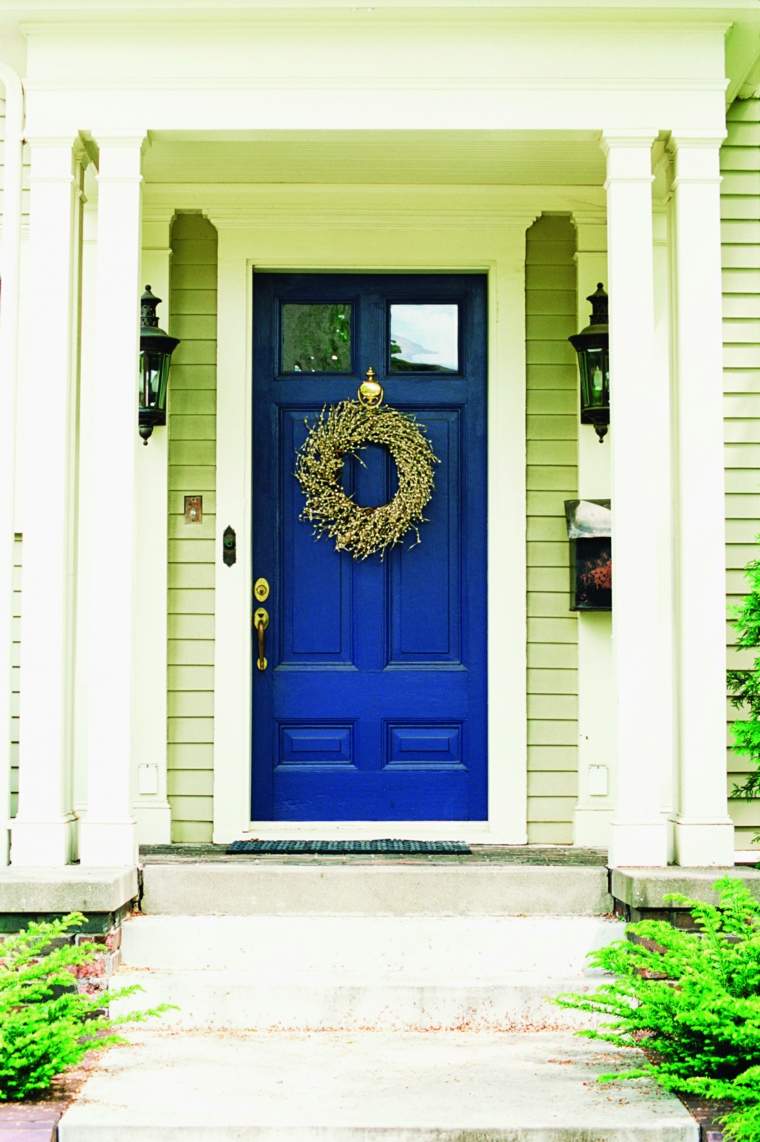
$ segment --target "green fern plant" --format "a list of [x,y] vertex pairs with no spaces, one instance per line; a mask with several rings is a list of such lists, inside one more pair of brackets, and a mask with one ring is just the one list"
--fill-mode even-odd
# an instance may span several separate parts
[[[745,714],[743,718],[734,722],[732,728],[734,750],[737,754],[748,757],[755,767],[740,785],[735,785],[731,793],[735,797],[749,799],[760,796],[760,655],[755,657],[751,668],[729,670],[727,678],[731,704]],[[734,612],[734,620],[737,636],[737,647],[744,650],[752,650],[760,647],[760,560],[754,560],[746,566],[745,573],[751,590]]]
[[[0,945],[0,1101],[20,1100],[29,1095],[48,1090],[55,1077],[67,1068],[80,1062],[90,1051],[124,1042],[116,1029],[119,1025],[156,1016],[168,1009],[167,1005],[111,1018],[103,1011],[103,996],[84,995],[77,989],[76,980],[103,948],[91,942],[76,944],[62,942],[84,924],[85,917],[78,913],[72,913],[60,919],[30,923],[24,931],[6,938]],[[109,999],[120,998],[141,990],[134,986],[110,992]]]
[[665,898],[689,908],[698,930],[679,930],[666,921],[646,920],[628,925],[627,937],[588,954],[591,964],[617,977],[589,994],[568,994],[556,998],[559,1005],[607,1017],[598,1028],[579,1030],[579,1035],[647,1052],[628,1070],[600,1075],[602,1081],[651,1077],[668,1091],[730,1101],[737,1107],[726,1118],[726,1136],[736,1142],[760,1142],[760,906],[740,879],[725,877],[713,885],[720,899],[717,907],[676,895]]

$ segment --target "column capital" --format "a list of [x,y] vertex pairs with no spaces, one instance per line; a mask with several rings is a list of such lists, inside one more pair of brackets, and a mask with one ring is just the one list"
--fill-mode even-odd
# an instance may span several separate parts
[[605,154],[614,149],[635,149],[645,147],[651,148],[659,133],[657,129],[648,127],[637,129],[603,130],[600,139],[600,145]]
[[121,132],[113,132],[96,136],[95,140],[98,151],[98,180],[141,182],[142,178],[141,168],[143,151],[146,141],[146,133],[140,129]]
[[721,178],[720,171],[720,147],[725,135],[718,133],[699,135],[691,133],[678,134],[673,132],[668,143],[668,151],[673,159],[675,174],[672,184],[673,188],[685,182],[696,183],[719,184]]
[[606,237],[607,219],[606,210],[574,210],[572,216],[573,223],[576,231],[576,255],[584,253],[606,253]]
[[727,131],[713,129],[702,131],[675,128],[671,130],[667,145],[669,150],[700,149],[707,149],[720,148],[727,136]]
[[73,181],[75,160],[75,143],[79,140],[75,134],[62,136],[42,135],[31,136],[26,140],[31,151],[30,181],[34,184],[50,182],[67,183]]
[[31,149],[41,152],[45,150],[62,149],[67,148],[73,152],[74,144],[80,141],[80,133],[74,130],[57,133],[32,133],[25,135],[25,141]]
[[148,144],[148,136],[147,129],[140,127],[131,127],[133,128],[117,129],[109,128],[102,131],[96,130],[91,133],[96,144],[99,148],[106,147],[130,149],[131,148],[142,148]]
[[652,149],[658,132],[647,130],[615,133],[604,133],[601,140],[601,146],[606,156],[607,164],[605,187],[607,189],[611,181],[621,182],[626,181],[653,181],[653,166]]
[[175,214],[174,210],[158,213],[143,210],[142,219],[142,248],[143,252],[150,250],[170,251],[171,245],[171,232]]

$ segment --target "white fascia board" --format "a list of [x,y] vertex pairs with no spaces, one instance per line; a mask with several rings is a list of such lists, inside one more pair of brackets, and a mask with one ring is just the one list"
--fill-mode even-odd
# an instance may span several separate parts
[[132,15],[141,20],[147,11],[153,15],[161,11],[218,15],[230,13],[237,18],[250,14],[269,14],[277,18],[285,11],[309,12],[352,11],[374,18],[387,11],[413,18],[416,12],[438,9],[451,11],[458,9],[469,18],[474,11],[506,12],[537,13],[548,15],[558,12],[603,12],[605,16],[623,13],[627,16],[669,19],[673,16],[703,18],[705,14],[714,13],[732,20],[757,10],[756,0],[670,0],[666,5],[657,0],[567,0],[416,0],[412,5],[406,0],[374,0],[365,6],[357,5],[356,0],[223,0],[22,0],[6,6],[7,16],[32,22],[75,16],[91,18],[115,13]]

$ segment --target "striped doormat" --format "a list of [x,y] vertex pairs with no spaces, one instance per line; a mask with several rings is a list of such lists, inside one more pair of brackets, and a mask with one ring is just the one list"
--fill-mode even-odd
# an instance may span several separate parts
[[422,841],[387,839],[374,840],[238,840],[231,843],[226,850],[229,854],[399,854],[468,854],[471,850],[466,843],[455,841]]

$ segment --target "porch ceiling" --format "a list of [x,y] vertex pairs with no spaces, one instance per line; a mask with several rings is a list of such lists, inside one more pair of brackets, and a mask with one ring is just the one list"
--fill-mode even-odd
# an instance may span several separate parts
[[407,131],[284,131],[280,132],[250,132],[244,136],[220,133],[188,135],[164,132],[151,133],[151,144],[143,160],[143,174],[147,182],[177,184],[198,183],[403,184],[600,186],[604,180],[605,163],[595,132]]

